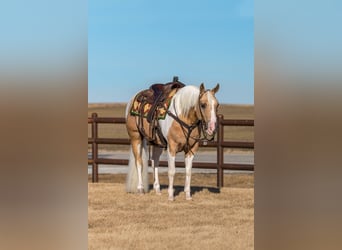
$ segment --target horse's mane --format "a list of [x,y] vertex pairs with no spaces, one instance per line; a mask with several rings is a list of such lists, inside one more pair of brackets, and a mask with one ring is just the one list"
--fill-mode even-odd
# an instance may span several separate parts
[[178,90],[173,99],[174,103],[177,113],[182,115],[187,116],[189,111],[193,107],[198,103],[199,93],[199,88],[195,86],[189,85],[186,86]]

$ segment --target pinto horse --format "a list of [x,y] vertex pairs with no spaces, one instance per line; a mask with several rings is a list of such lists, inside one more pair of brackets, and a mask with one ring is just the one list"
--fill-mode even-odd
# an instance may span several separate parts
[[[205,88],[203,83],[198,87],[189,85],[181,88],[175,93],[171,100],[170,106],[164,119],[157,120],[163,136],[168,145],[166,147],[168,159],[168,176],[169,180],[168,193],[168,200],[174,201],[174,193],[175,157],[177,152],[185,151],[185,170],[186,174],[184,190],[186,200],[192,200],[190,187],[192,163],[194,155],[198,149],[200,140],[213,140],[217,127],[217,116],[218,102],[214,94],[219,90],[219,83],[211,90]],[[138,125],[138,119],[143,119],[130,113],[134,98],[128,103],[126,110],[126,126],[131,142],[129,165],[129,170],[126,181],[126,191],[134,193],[143,193],[148,190],[147,139],[142,135],[141,130]],[[159,158],[163,150],[162,147],[154,145],[152,152],[152,164],[154,176],[154,182],[153,186],[156,193],[161,195],[158,173]],[[149,126],[151,126],[144,117],[142,125],[145,131],[150,131]]]

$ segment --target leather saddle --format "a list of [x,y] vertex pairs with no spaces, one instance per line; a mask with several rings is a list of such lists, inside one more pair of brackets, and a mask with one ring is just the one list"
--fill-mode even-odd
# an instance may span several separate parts
[[148,113],[146,118],[149,123],[153,121],[156,114],[156,111],[158,107],[162,106],[164,102],[172,90],[176,89],[177,88],[181,88],[185,86],[186,85],[178,81],[178,77],[174,77],[172,82],[171,82],[164,84],[158,83],[151,85],[149,89],[142,91],[137,98],[138,101],[142,103],[146,103],[151,104],[151,107]]

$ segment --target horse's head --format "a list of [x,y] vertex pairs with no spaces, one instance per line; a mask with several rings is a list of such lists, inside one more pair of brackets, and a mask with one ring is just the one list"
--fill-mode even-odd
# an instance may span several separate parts
[[203,83],[200,85],[200,89],[199,102],[198,107],[199,113],[198,117],[202,120],[204,127],[205,133],[210,136],[213,136],[216,131],[217,125],[217,110],[219,105],[217,100],[215,96],[215,94],[219,89],[219,84],[217,84],[214,88],[210,90],[206,90]]

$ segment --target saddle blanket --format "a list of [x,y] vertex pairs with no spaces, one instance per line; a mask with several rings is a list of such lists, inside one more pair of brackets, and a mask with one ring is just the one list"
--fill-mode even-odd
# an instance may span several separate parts
[[[139,95],[138,93],[133,102],[133,103],[132,107],[130,111],[130,114],[136,116],[141,116],[145,118],[146,118],[153,104],[148,103],[139,101]],[[166,100],[162,103],[163,104],[158,106],[157,110],[158,120],[163,119],[165,119],[167,113],[166,113],[169,108],[171,101],[173,97],[177,91],[177,89],[173,89],[165,99]]]

